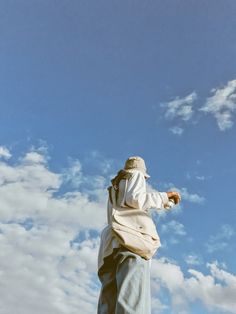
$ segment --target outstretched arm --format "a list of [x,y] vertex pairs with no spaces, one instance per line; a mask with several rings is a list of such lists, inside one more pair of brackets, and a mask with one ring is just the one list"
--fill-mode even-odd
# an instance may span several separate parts
[[133,175],[131,179],[127,182],[126,193],[124,196],[125,202],[126,205],[133,208],[139,208],[145,210],[152,208],[161,209],[165,208],[170,198],[174,200],[175,204],[177,204],[180,202],[181,198],[180,194],[176,191],[162,192],[155,191],[151,192],[147,192],[146,187],[146,182],[145,178],[143,174],[137,171]]
[[166,204],[167,204],[169,199],[167,193],[165,192],[160,192],[156,191],[152,192],[147,192],[146,187],[146,181],[144,176],[140,171],[139,173],[138,171],[133,174],[132,178],[128,181],[126,189],[125,200],[125,204],[130,207],[135,208],[146,210],[151,208],[155,208],[159,209],[164,208]]

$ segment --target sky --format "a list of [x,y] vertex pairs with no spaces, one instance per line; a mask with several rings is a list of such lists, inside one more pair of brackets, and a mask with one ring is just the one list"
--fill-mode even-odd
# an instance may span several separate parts
[[181,205],[168,212],[154,210],[153,216],[163,245],[151,261],[152,314],[213,314],[236,313],[236,226],[235,180],[236,174],[236,150],[235,146],[236,124],[236,2],[232,0],[199,1],[195,0],[119,0],[75,0],[40,0],[0,0],[0,249],[0,313],[5,314],[19,313],[24,314],[95,314],[100,286],[97,276],[97,256],[100,233],[106,223],[107,186],[129,156],[138,155],[145,159],[150,177],[147,188],[160,191],[177,190],[183,195]]

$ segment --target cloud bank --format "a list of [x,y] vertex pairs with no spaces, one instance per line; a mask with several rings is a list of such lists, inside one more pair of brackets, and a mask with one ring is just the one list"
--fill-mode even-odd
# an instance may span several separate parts
[[[2,313],[7,314],[18,312],[22,314],[41,313],[49,314],[72,313],[78,313],[78,309],[84,313],[93,314],[97,305],[98,285],[95,275],[98,245],[98,236],[91,238],[87,232],[85,239],[78,240],[83,232],[90,230],[100,230],[104,224],[106,203],[106,189],[95,176],[91,188],[86,192],[81,191],[67,192],[57,195],[63,185],[67,183],[68,178],[74,182],[78,182],[79,178],[83,177],[82,181],[86,179],[78,165],[77,161],[68,169],[60,173],[55,173],[49,170],[46,157],[37,151],[30,151],[14,165],[4,162],[0,162],[0,241],[1,248],[0,253],[0,273],[1,279],[0,292],[1,296],[0,307]],[[8,161],[11,155],[9,151],[1,147],[0,152]]]
[[236,289],[236,277],[228,272],[220,268],[217,262],[210,263],[206,264],[211,274],[206,275],[193,269],[188,269],[189,277],[185,276],[179,266],[174,264],[163,258],[159,260],[153,260],[152,267],[152,273],[153,287],[156,287],[157,293],[160,286],[164,287],[169,293],[171,297],[172,308],[175,313],[189,313],[189,304],[196,301],[200,301],[207,309],[221,311],[221,313],[235,313],[236,303],[235,297]]

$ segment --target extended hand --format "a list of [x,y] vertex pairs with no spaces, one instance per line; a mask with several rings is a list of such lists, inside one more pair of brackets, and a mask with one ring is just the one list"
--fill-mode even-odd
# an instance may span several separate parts
[[167,191],[167,195],[169,199],[170,199],[170,198],[174,200],[175,204],[178,204],[181,200],[181,196],[179,192],[171,191],[169,191],[168,193]]

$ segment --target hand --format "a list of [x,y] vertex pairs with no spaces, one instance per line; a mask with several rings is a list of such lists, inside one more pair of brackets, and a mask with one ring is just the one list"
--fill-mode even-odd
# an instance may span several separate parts
[[174,200],[175,204],[178,204],[181,200],[181,195],[178,193],[180,192],[170,191],[166,193],[168,194],[167,195],[169,199],[170,199],[170,198]]

